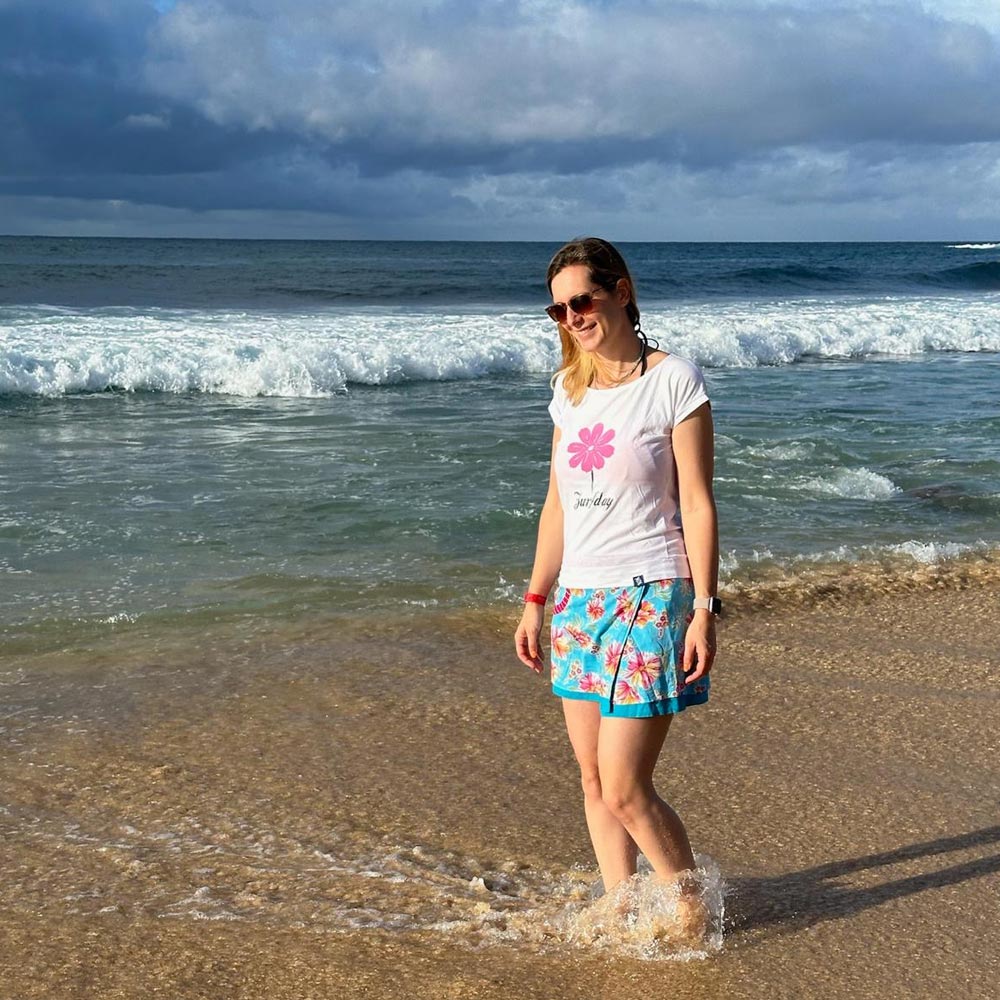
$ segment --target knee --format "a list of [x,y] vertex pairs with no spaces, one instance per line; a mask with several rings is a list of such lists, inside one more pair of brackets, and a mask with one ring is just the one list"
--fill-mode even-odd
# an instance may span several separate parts
[[599,772],[596,766],[581,768],[581,782],[585,799],[593,801],[600,801],[602,798],[602,785]]
[[650,797],[646,790],[639,784],[632,782],[612,782],[605,784],[602,790],[602,798],[605,805],[612,814],[621,822],[626,825],[643,814],[649,807]]

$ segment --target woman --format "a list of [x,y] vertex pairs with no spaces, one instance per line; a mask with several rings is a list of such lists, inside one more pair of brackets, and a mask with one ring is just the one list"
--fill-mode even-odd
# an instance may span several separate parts
[[588,238],[569,242],[555,254],[546,279],[553,303],[546,311],[558,323],[563,356],[549,409],[554,422],[549,489],[539,520],[535,560],[515,641],[518,658],[540,674],[544,667],[539,642],[546,599],[559,574],[551,627],[551,678],[554,693],[561,697],[568,734],[581,771],[586,819],[606,893],[634,875],[640,849],[659,877],[681,885],[681,898],[696,902],[695,862],[686,830],[677,813],[654,791],[653,771],[673,716],[687,707],[707,701],[716,641],[718,538],[713,492],[713,425],[702,374],[690,360],[652,348],[641,328],[633,281],[619,251],[604,239]]

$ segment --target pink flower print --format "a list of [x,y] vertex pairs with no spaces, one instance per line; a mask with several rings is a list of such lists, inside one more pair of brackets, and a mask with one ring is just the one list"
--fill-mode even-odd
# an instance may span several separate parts
[[634,610],[634,603],[627,590],[623,590],[616,596],[616,604],[614,614],[617,619],[625,619],[630,618]]
[[615,688],[615,701],[625,704],[634,704],[641,700],[634,686],[626,680],[619,680]]
[[581,628],[575,624],[568,624],[564,627],[566,632],[574,641],[578,646],[587,647],[591,644],[591,637]]
[[650,601],[643,600],[640,604],[633,623],[637,626],[644,626],[653,621],[656,614],[656,610]]
[[604,661],[605,668],[612,672],[623,654],[623,647],[622,643],[616,642],[609,642],[605,650]]
[[596,672],[589,672],[582,675],[578,682],[578,688],[580,692],[595,693],[603,696],[605,687],[603,679]]
[[602,469],[606,459],[614,453],[614,447],[609,443],[615,435],[614,429],[605,429],[603,423],[598,422],[591,428],[582,428],[579,432],[579,440],[568,444],[568,450],[572,456],[569,461],[570,468],[580,467],[583,472],[590,472],[593,487],[593,470]]
[[570,641],[565,629],[557,627],[551,634],[550,642],[552,655],[562,658],[568,654],[570,649]]
[[588,618],[593,621],[599,620],[605,613],[604,602],[595,595],[591,597],[586,606],[586,610]]
[[630,659],[625,670],[625,677],[635,688],[651,689],[661,670],[660,658],[656,655],[640,651],[636,651]]

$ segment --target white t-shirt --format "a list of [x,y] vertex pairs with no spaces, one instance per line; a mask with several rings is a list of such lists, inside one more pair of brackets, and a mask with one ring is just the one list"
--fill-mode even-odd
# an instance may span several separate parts
[[562,385],[563,375],[557,377],[549,410],[562,435],[554,458],[557,483],[564,516],[563,558],[558,585],[577,588],[630,586],[641,576],[645,581],[691,576],[680,521],[676,468],[672,448],[672,427],[708,399],[702,373],[692,361],[670,353],[638,379],[612,389],[587,389],[576,407],[569,402]]

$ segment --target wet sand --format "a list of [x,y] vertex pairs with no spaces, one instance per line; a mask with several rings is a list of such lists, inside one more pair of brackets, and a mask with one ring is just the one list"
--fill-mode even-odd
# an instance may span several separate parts
[[992,997],[1000,980],[1000,811],[997,800],[1000,721],[1000,580],[943,574],[874,590],[818,588],[809,601],[743,599],[721,627],[711,701],[678,717],[661,758],[657,786],[684,818],[696,850],[718,863],[728,889],[723,948],[695,960],[642,960],[611,941],[584,946],[561,915],[586,913],[594,875],[576,772],[555,697],[511,653],[513,615],[430,615],[406,628],[308,626],[248,642],[232,636],[188,636],[153,651],[126,637],[92,657],[65,655],[2,663],[4,718],[0,820],[4,904],[0,917],[0,997],[132,997],[347,998],[492,997],[928,997],[956,987],[963,997]]

